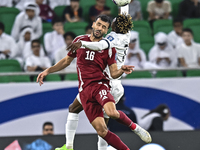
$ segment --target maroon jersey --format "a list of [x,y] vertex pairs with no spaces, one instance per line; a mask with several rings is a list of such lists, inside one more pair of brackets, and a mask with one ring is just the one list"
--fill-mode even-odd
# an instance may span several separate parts
[[[105,69],[107,65],[109,66],[116,62],[115,58],[116,52],[115,48],[109,49],[110,48],[100,51],[95,51],[88,49],[84,47],[81,47],[75,52],[74,53],[70,52],[69,51],[68,56],[73,57],[77,57],[77,70],[79,81],[79,92],[80,92],[88,85],[92,82],[105,82],[109,83],[109,79],[105,73],[104,72]],[[83,35],[75,38],[75,39],[73,42],[83,41],[87,41],[91,42],[90,37],[90,35]]]

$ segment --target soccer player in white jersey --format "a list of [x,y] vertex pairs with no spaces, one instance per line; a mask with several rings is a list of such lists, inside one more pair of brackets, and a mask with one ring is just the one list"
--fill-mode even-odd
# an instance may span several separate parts
[[[112,31],[106,36],[106,38],[98,42],[91,42],[81,41],[73,44],[68,47],[69,50],[73,51],[83,46],[89,49],[97,51],[100,51],[109,47],[115,47],[117,54],[116,58],[118,68],[120,68],[124,64],[125,58],[130,40],[130,31],[133,25],[132,22],[131,17],[132,16],[128,15],[128,10],[129,6],[127,5],[128,6],[121,7],[121,13],[117,17],[113,19],[112,27]],[[83,110],[80,99],[79,95],[79,93],[73,102],[69,107],[69,112],[66,125],[66,145],[60,148],[56,148],[56,150],[73,150],[73,146],[74,138],[77,126],[78,126],[78,113]],[[109,76],[111,80],[110,81],[111,87],[111,92],[117,104],[121,97],[124,93],[124,89],[121,83],[121,82],[120,78],[116,79],[112,79],[110,76],[110,73],[107,66],[106,72]],[[104,139],[102,139],[99,135],[98,144],[98,150],[107,150],[108,145]],[[146,136],[146,131],[137,125],[135,132],[135,133],[139,135],[141,139],[145,141],[144,139],[147,135]],[[104,117],[106,122],[108,123],[109,118],[104,112]]]

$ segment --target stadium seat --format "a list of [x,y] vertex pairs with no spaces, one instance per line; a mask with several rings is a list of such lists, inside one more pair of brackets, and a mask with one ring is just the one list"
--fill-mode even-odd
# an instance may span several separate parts
[[0,7],[0,20],[3,24],[4,22],[5,28],[5,33],[10,34],[12,29],[12,27],[14,23],[15,19],[19,12],[19,10],[13,7]]
[[168,0],[171,2],[172,10],[171,14],[173,18],[176,18],[178,14],[179,8],[180,1],[181,2],[184,0]]
[[133,30],[139,32],[140,37],[147,36],[153,35],[152,34],[152,32],[150,26],[148,22],[143,20],[144,21],[133,21]]
[[200,70],[187,70],[186,74],[188,78],[189,77],[200,76]]
[[132,78],[152,78],[152,76],[150,72],[148,71],[136,71],[132,72],[132,73],[127,75],[126,77],[127,79]]
[[139,0],[141,4],[141,9],[144,21],[145,20],[149,19],[148,18],[148,14],[147,9],[148,2],[151,0]]
[[182,77],[183,76],[181,71],[177,70],[168,70],[164,71],[157,71],[156,76],[156,77],[160,78],[165,77]]
[[76,73],[72,74],[66,74],[64,80],[78,80],[78,74],[74,74]]
[[200,19],[188,19],[184,20],[183,24],[185,28],[189,28],[192,29],[194,36],[194,38],[195,42],[199,42],[200,44]]
[[3,59],[5,60],[0,60],[0,72],[21,72],[22,70],[20,65],[18,61],[17,60],[7,59]]
[[[53,31],[52,24],[50,23],[42,23],[43,32],[41,37],[40,38],[40,42],[44,45],[44,37],[45,33]],[[43,46],[45,51],[46,51],[45,48],[45,46],[44,46]]]
[[95,5],[96,1],[97,0],[80,0],[80,5],[83,10],[83,14],[82,17],[83,17],[85,21],[89,21],[89,10],[92,5]]
[[54,8],[54,13],[55,11],[56,16],[62,19],[63,19],[63,13],[66,6],[58,6]]
[[147,57],[150,50],[154,45],[154,38],[151,36],[142,36],[144,37],[140,38],[140,46],[143,51],[144,49],[144,51],[146,54]]
[[84,34],[85,34],[85,29],[87,25],[88,27],[88,23],[86,22],[77,22],[75,23],[65,23],[64,25],[64,29],[67,33],[69,31],[73,32],[78,36]]
[[45,81],[61,81],[61,79],[60,75],[56,74],[51,74],[45,77]]
[[155,34],[159,32],[163,32],[167,34],[171,31],[173,30],[173,25],[172,20],[156,20],[155,22],[154,20],[153,27],[154,34]]

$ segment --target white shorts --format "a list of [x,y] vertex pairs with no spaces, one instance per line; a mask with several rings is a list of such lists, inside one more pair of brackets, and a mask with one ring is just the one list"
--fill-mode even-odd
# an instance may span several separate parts
[[[121,83],[121,80],[113,79],[114,80],[110,80],[111,92],[112,96],[113,95],[115,102],[115,104],[117,104],[123,95],[124,93],[124,89]],[[81,104],[81,102],[79,94],[78,93],[76,97],[80,104]],[[104,116],[105,118],[109,118],[109,117],[105,112],[103,108]]]

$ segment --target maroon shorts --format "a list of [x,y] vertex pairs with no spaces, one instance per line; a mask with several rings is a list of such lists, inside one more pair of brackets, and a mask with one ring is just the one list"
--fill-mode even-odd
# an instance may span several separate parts
[[80,95],[81,102],[86,115],[90,122],[91,123],[95,118],[99,117],[103,117],[103,113],[102,109],[105,103],[106,104],[107,102],[111,102],[115,103],[115,101],[113,97],[110,93],[110,89],[108,85],[105,83],[92,83],[84,89],[79,93]]

